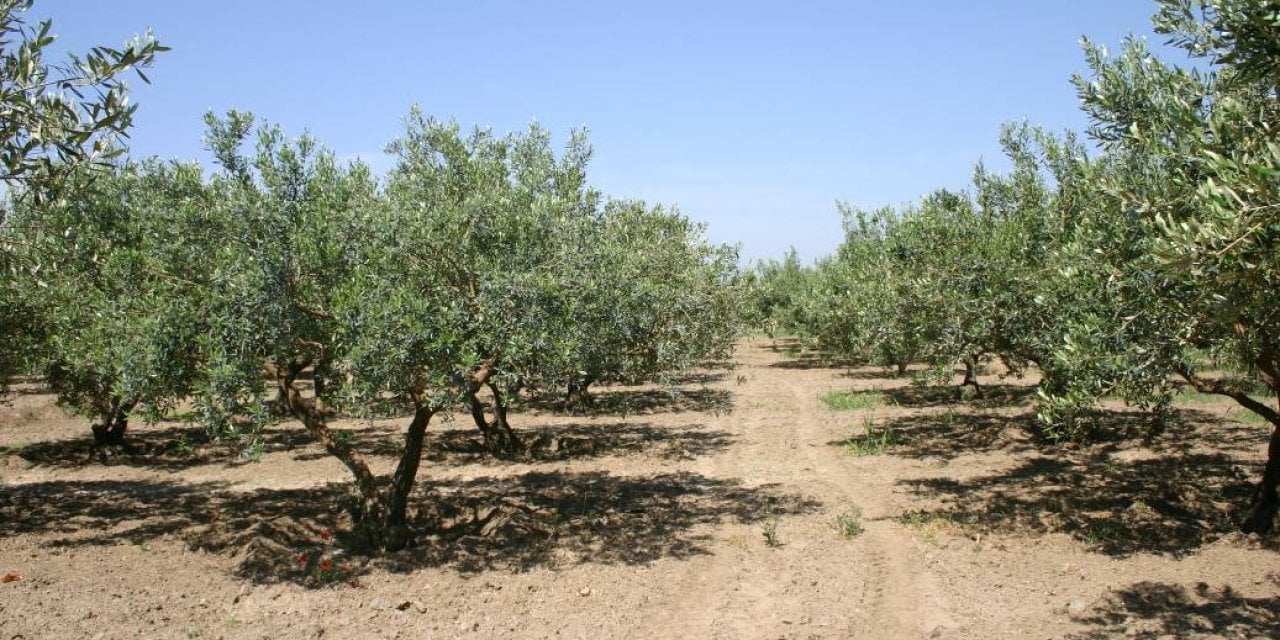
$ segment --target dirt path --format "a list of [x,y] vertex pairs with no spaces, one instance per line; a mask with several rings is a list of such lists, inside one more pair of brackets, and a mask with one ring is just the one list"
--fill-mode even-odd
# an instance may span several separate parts
[[[1248,427],[1210,431],[1227,436],[1055,452],[1031,446],[1016,425],[1027,404],[1025,388],[984,380],[1010,401],[999,406],[960,405],[873,370],[846,372],[787,357],[762,342],[740,348],[737,369],[690,382],[675,402],[658,390],[618,387],[601,398],[629,398],[633,411],[581,418],[526,410],[517,425],[555,444],[547,452],[515,464],[473,454],[465,421],[433,429],[418,502],[434,529],[412,550],[371,561],[335,554],[317,534],[346,527],[344,469],[287,426],[272,436],[259,463],[198,452],[83,465],[83,423],[60,414],[43,395],[20,395],[0,417],[0,529],[0,574],[13,571],[21,580],[0,585],[0,638],[455,638],[1055,638],[1152,637],[1245,638],[1280,636],[1280,556],[1258,541],[1231,535],[1211,510],[1246,483],[1260,452]],[[894,426],[903,442],[882,455],[853,456],[839,442],[871,425]],[[345,424],[385,472],[400,423]],[[359,585],[305,586],[298,555],[326,554]],[[884,402],[866,409],[837,413],[819,401],[829,391],[873,390]],[[134,435],[164,452],[183,440],[176,425],[156,425]],[[863,531],[847,537],[836,526],[839,518],[855,518]],[[1173,495],[1179,502],[1168,510],[1150,496]]]

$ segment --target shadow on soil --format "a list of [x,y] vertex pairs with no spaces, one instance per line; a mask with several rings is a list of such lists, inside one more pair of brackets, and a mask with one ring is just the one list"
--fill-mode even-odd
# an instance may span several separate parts
[[[601,457],[642,454],[666,460],[689,460],[724,450],[734,442],[732,435],[723,430],[708,430],[700,425],[671,427],[632,422],[559,424],[515,430],[524,445],[524,450],[511,456],[498,457],[488,452],[478,431],[460,422],[452,428],[428,431],[423,458],[437,464],[502,466],[520,463],[553,462]],[[399,456],[404,437],[397,428],[377,426],[342,432],[350,444],[361,453],[378,456]],[[295,454],[295,460],[309,460],[327,458],[329,454],[314,448]]]
[[[82,438],[37,442],[7,449],[0,447],[0,455],[16,456],[31,465],[55,467],[77,467],[92,464],[144,467],[175,472],[192,467],[211,464],[237,465],[253,462],[244,449],[233,444],[211,442],[203,429],[198,427],[174,426],[129,430],[125,445],[96,448],[88,433]],[[281,427],[263,431],[259,439],[263,451],[283,450],[303,446],[311,441],[308,435],[299,429]]]
[[974,396],[972,390],[954,385],[901,386],[881,390],[887,401],[902,407],[913,408],[921,408],[951,406],[962,406],[986,408],[1021,406],[1029,405],[1036,394],[1036,387],[1031,385],[1003,384],[982,385],[982,396]]
[[1004,533],[1067,533],[1102,553],[1121,556],[1137,553],[1186,554],[1237,529],[1232,513],[1249,500],[1259,468],[1243,462],[1244,456],[1255,455],[1265,440],[1257,430],[1238,425],[1204,423],[1213,416],[1193,410],[1182,410],[1176,422],[1161,434],[1147,439],[1136,436],[1151,420],[1142,413],[1112,412],[1103,414],[1112,439],[1089,445],[1050,445],[1033,437],[1035,416],[959,415],[910,416],[885,423],[897,433],[890,455],[950,459],[962,454],[1003,452],[1018,455],[1022,461],[1006,471],[963,481],[943,477],[900,481],[918,496],[944,505],[904,515],[910,521],[946,521],[972,531]]
[[[406,572],[433,566],[462,572],[513,571],[587,563],[639,565],[665,558],[686,558],[709,553],[710,536],[701,527],[727,521],[755,523],[819,508],[820,504],[769,486],[747,487],[738,482],[685,473],[619,477],[600,472],[576,473],[529,473],[509,478],[484,477],[471,480],[423,482],[415,494],[417,545],[405,551],[373,559],[339,554],[343,575],[357,576],[374,566]],[[0,536],[31,535],[42,537],[48,546],[68,548],[137,543],[174,536],[191,547],[230,557],[235,575],[258,582],[307,582],[315,577],[303,558],[319,556],[339,548],[324,532],[349,530],[355,497],[344,483],[321,488],[231,492],[219,483],[189,484],[154,481],[53,481],[0,488]]]
[[[627,420],[610,423],[571,423],[524,429],[517,427],[517,433],[527,446],[520,454],[500,459],[485,451],[478,431],[465,428],[441,429],[435,425],[429,432],[424,457],[435,462],[449,464],[485,464],[502,465],[517,462],[548,462],[616,455],[648,454],[663,459],[690,459],[720,451],[732,444],[733,438],[723,430],[710,431],[699,425],[661,427]],[[0,447],[0,468],[8,455],[21,460],[25,465],[70,468],[92,465],[143,467],[174,472],[198,466],[217,464],[233,466],[254,462],[244,448],[233,444],[210,442],[205,431],[198,427],[170,426],[131,429],[125,445],[97,449],[88,433],[82,438],[31,443],[12,447]],[[394,423],[347,429],[335,423],[334,430],[364,454],[382,456],[399,456],[403,441],[402,426]],[[295,424],[287,423],[261,432],[258,442],[262,453],[303,449],[294,454],[297,460],[311,460],[328,457],[327,453],[306,445],[314,443],[308,434]],[[730,393],[711,390],[704,392],[680,392],[675,410],[666,401],[667,394],[641,402],[627,398],[636,407],[664,405],[668,410],[700,412],[732,402]]]
[[[1145,638],[1194,637],[1210,634],[1214,637],[1255,638],[1280,638],[1280,597],[1244,598],[1227,585],[1217,590],[1202,582],[1191,589],[1178,585],[1150,582],[1139,582],[1108,594],[1083,614],[1075,617],[1076,621],[1096,627],[1088,631],[1070,636],[1075,640],[1098,640],[1117,637]],[[1280,574],[1273,574],[1276,586],[1280,588]]]
[[733,396],[730,391],[718,389],[684,389],[674,388],[669,390],[665,389],[612,389],[593,392],[591,405],[581,407],[565,408],[564,398],[544,396],[525,400],[521,405],[538,411],[583,416],[612,415],[616,416],[641,415],[664,413],[703,412],[717,414],[731,413],[733,406]]

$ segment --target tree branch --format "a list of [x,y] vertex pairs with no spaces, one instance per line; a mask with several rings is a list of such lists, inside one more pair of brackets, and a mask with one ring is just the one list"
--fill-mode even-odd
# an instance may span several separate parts
[[1178,373],[1199,392],[1223,395],[1231,398],[1245,408],[1263,417],[1278,428],[1280,428],[1280,413],[1238,389],[1228,386],[1221,381],[1204,378],[1196,375],[1187,367],[1180,367]]

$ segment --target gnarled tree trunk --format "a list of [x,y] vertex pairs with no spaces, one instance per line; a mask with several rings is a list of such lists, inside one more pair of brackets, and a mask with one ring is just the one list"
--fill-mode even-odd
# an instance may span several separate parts
[[1247,532],[1269,533],[1274,527],[1277,514],[1280,510],[1280,419],[1271,419],[1272,429],[1268,447],[1268,458],[1265,466],[1262,480],[1259,484],[1255,501],[1244,521],[1243,530]]
[[136,401],[126,401],[119,398],[112,398],[108,407],[99,409],[100,422],[95,422],[90,425],[93,441],[89,453],[88,459],[92,460],[95,456],[104,462],[110,448],[128,448],[126,437],[129,416],[136,405]]
[[482,434],[486,450],[495,455],[513,455],[519,452],[521,444],[518,437],[510,426],[507,415],[507,408],[504,396],[494,384],[488,382],[484,384],[492,391],[494,420],[489,420],[485,413],[484,406],[477,396],[479,388],[474,386],[468,399],[473,420]]
[[965,368],[964,377],[960,385],[960,389],[962,393],[964,387],[971,386],[974,390],[975,397],[981,398],[984,395],[977,379],[977,365],[978,357],[966,357],[963,362]]
[[[467,397],[472,418],[483,437],[486,450],[495,455],[514,455],[519,451],[521,443],[510,426],[507,417],[507,408],[504,396],[492,379],[497,370],[498,357],[494,356],[485,360],[476,371],[470,375]],[[482,388],[488,386],[494,399],[494,418],[491,422],[486,416],[483,403],[478,399],[478,394]]]
[[594,404],[594,398],[589,391],[589,387],[595,382],[596,378],[593,374],[580,377],[575,376],[571,378],[567,386],[567,390],[565,400],[565,406],[569,409],[583,409],[592,407]]
[[309,434],[324,446],[325,450],[343,463],[352,474],[361,497],[361,506],[357,518],[357,531],[368,548],[392,551],[402,549],[412,543],[412,533],[407,521],[407,505],[418,471],[426,429],[434,411],[418,397],[414,397],[415,413],[405,435],[405,445],[398,466],[389,486],[382,488],[363,457],[344,440],[337,440],[328,425],[325,413],[316,399],[303,396],[295,383],[303,367],[292,365],[279,370],[278,387],[293,415],[302,422]]

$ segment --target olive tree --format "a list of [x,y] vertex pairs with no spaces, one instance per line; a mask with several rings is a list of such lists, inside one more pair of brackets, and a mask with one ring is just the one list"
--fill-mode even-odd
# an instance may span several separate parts
[[525,133],[499,136],[480,128],[464,136],[456,123],[437,121],[414,110],[407,120],[406,133],[389,148],[400,157],[387,182],[391,207],[423,222],[402,234],[407,269],[444,274],[441,281],[466,314],[456,331],[467,346],[456,353],[452,374],[467,397],[468,408],[490,452],[516,454],[523,447],[509,420],[509,409],[522,393],[566,388],[573,399],[584,399],[590,384],[603,379],[648,380],[725,354],[736,332],[733,278],[736,256],[731,249],[707,245],[700,228],[675,211],[631,201],[606,201],[584,181],[591,150],[583,133],[573,133],[559,158],[551,148],[549,133],[535,125]]
[[725,359],[739,330],[740,287],[738,283],[737,252],[732,247],[711,245],[704,239],[702,226],[693,223],[674,209],[647,206],[641,201],[610,201],[593,229],[572,250],[573,277],[562,290],[566,298],[567,329],[555,355],[569,406],[591,404],[590,385],[601,381],[644,382],[664,379],[670,374]]
[[[132,68],[146,82],[141,70],[151,64],[157,54],[168,49],[148,35],[128,41],[123,48],[95,47],[62,63],[50,63],[45,54],[55,39],[48,19],[32,26],[24,14],[33,6],[33,0],[0,0],[0,182],[7,186],[0,205],[0,341],[6,346],[0,356],[0,392],[13,374],[34,369],[48,333],[42,318],[43,300],[36,289],[22,236],[29,232],[12,219],[12,208],[25,202],[53,199],[61,190],[59,185],[86,165],[109,162],[123,151],[114,143],[130,129],[136,105],[129,103],[124,77]],[[27,215],[20,225],[27,227],[41,223]]]
[[746,285],[747,305],[744,315],[744,321],[771,338],[802,333],[806,323],[805,312],[812,293],[816,269],[802,265],[796,249],[792,248],[779,260],[766,260],[758,262],[745,275],[748,279]]
[[[1108,197],[1095,213],[1100,223],[1128,227],[1130,242],[1098,241],[1091,252],[1106,271],[1120,321],[1110,324],[1112,333],[1124,327],[1129,349],[1117,350],[1148,389],[1158,390],[1173,374],[1202,392],[1225,394],[1272,425],[1267,463],[1244,527],[1257,532],[1271,529],[1280,503],[1280,412],[1250,394],[1258,385],[1273,397],[1280,392],[1280,318],[1273,299],[1280,286],[1280,156],[1273,135],[1280,122],[1277,10],[1272,4],[1231,0],[1201,2],[1163,0],[1156,21],[1156,29],[1201,62],[1201,69],[1185,69],[1156,60],[1140,41],[1130,41],[1115,58],[1096,45],[1085,45],[1091,73],[1076,80],[1086,113],[1093,119],[1090,131],[1107,152],[1109,167],[1096,175],[1095,186]],[[1225,375],[1207,376],[1203,371],[1203,350],[1235,366]]]
[[152,419],[189,393],[198,371],[197,340],[203,331],[201,295],[205,274],[201,269],[200,214],[209,204],[199,166],[152,161],[126,164],[90,177],[80,173],[67,177],[74,188],[51,200],[19,202],[9,236],[23,269],[20,281],[35,310],[28,320],[45,333],[36,359],[61,403],[90,417],[96,445],[122,444],[130,413],[141,407]]

